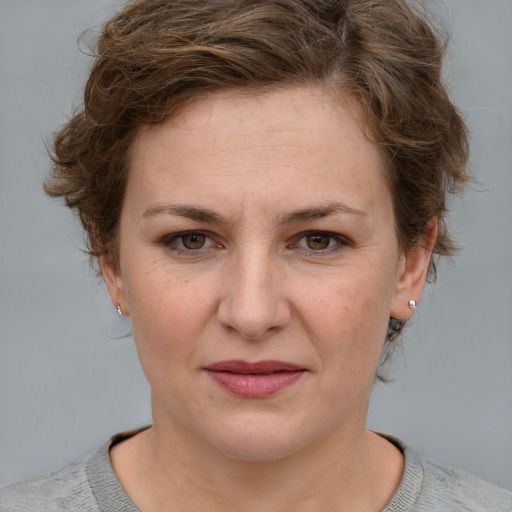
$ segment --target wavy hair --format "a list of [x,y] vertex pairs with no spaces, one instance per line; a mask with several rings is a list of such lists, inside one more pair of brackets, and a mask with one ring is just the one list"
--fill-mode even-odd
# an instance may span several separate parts
[[[468,138],[463,119],[449,98],[441,75],[446,43],[422,8],[402,0],[139,0],[130,2],[103,26],[92,50],[94,60],[81,105],[68,122],[56,133],[52,157],[53,166],[45,184],[48,195],[63,198],[79,217],[87,236],[87,249],[93,260],[104,254],[115,263],[118,257],[118,226],[130,161],[130,150],[139,128],[144,125],[161,123],[202,95],[225,88],[253,89],[257,91],[282,87],[314,84],[327,87],[338,97],[355,99],[361,108],[372,140],[381,147],[387,158],[386,174],[393,198],[397,237],[403,252],[422,241],[429,219],[437,218],[438,232],[429,269],[431,279],[435,279],[435,257],[453,254],[455,247],[446,224],[448,195],[461,192],[470,178],[467,170]],[[390,318],[385,355],[405,322]]]

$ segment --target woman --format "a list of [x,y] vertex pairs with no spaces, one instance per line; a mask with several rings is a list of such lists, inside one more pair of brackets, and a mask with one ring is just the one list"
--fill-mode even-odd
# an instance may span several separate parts
[[90,253],[99,262],[114,308],[131,319],[140,361],[152,389],[153,426],[138,432],[119,435],[90,457],[62,471],[3,491],[7,510],[51,509],[118,510],[455,510],[510,510],[512,496],[460,472],[436,466],[397,440],[365,430],[370,392],[383,354],[388,354],[405,322],[413,315],[427,277],[436,271],[431,255],[449,255],[454,249],[445,224],[447,194],[460,191],[468,178],[465,127],[439,79],[442,48],[425,18],[401,1],[315,2],[291,0],[280,2],[162,2],[145,0],[132,3],[105,25],[97,46],[97,56],[85,93],[84,106],[56,136],[53,172],[45,187],[50,195],[62,197],[78,213],[88,237]]

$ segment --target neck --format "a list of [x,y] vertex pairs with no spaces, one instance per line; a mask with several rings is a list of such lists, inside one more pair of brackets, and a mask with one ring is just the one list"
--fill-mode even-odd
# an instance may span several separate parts
[[290,510],[305,512],[323,510],[359,510],[375,511],[383,509],[399,483],[403,469],[403,459],[397,449],[380,437],[361,428],[324,438],[308,448],[277,460],[254,461],[237,459],[218,452],[206,445],[191,441],[189,432],[181,432],[155,421],[154,426],[114,448],[111,454],[114,470],[132,500],[144,512],[186,510],[214,512],[224,510],[255,512],[282,512]]

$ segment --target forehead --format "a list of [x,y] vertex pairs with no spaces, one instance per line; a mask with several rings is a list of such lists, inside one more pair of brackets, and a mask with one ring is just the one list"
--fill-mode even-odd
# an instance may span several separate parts
[[[164,122],[166,127],[192,140],[193,136],[209,138],[211,134],[219,144],[223,135],[236,138],[235,142],[245,137],[270,136],[290,132],[299,133],[298,127],[312,143],[319,138],[324,142],[335,141],[339,143],[337,128],[341,124],[345,125],[344,136],[349,135],[352,143],[369,142],[364,134],[367,130],[359,104],[350,97],[339,99],[328,88],[312,86],[283,87],[268,91],[255,89],[244,90],[234,89],[222,90],[198,97]],[[142,126],[137,139],[138,143],[154,137],[154,133],[162,125]]]
[[128,187],[132,184],[140,195],[144,190],[150,201],[165,200],[164,194],[182,196],[179,200],[205,192],[208,200],[235,192],[240,200],[261,193],[271,201],[292,202],[306,196],[314,196],[317,201],[346,201],[344,196],[352,195],[353,208],[372,207],[383,189],[387,193],[381,152],[365,135],[361,116],[356,104],[352,102],[339,102],[320,88],[301,87],[256,94],[237,91],[219,92],[198,100],[161,125],[146,127],[138,134],[132,149],[131,172]]

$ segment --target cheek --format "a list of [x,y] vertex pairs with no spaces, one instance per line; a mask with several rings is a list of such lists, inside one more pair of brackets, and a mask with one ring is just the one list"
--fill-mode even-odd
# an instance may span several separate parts
[[[324,281],[316,280],[308,286],[309,292],[300,302],[298,313],[302,318],[311,338],[316,341],[317,348],[324,365],[334,364],[338,366],[337,370],[350,374],[363,368],[377,366],[387,331],[393,288],[392,276],[383,279],[381,273],[375,272],[370,268],[359,267],[353,271],[344,273]],[[305,288],[298,286],[297,292]]]
[[194,351],[194,342],[200,335],[205,325],[210,319],[215,308],[215,298],[211,282],[207,279],[194,279],[185,272],[171,272],[166,266],[155,263],[150,270],[143,272],[132,272],[126,281],[126,294],[130,309],[134,335],[142,364],[149,354],[157,361],[171,361],[179,353],[183,354]]

